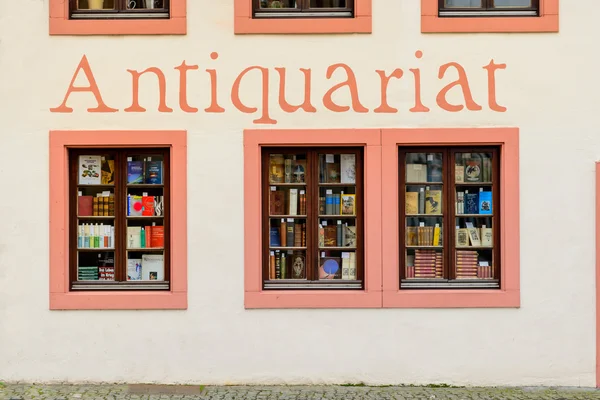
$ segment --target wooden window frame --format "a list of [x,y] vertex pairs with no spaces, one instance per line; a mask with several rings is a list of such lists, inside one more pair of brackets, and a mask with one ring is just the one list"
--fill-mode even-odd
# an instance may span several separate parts
[[539,0],[538,16],[484,16],[477,18],[467,16],[447,17],[441,17],[439,11],[439,0],[421,0],[421,33],[523,33],[546,32],[559,32],[559,0]]
[[82,18],[76,19],[71,18],[71,0],[49,0],[49,35],[185,35],[187,31],[186,4],[187,0],[169,0],[169,13],[168,18],[125,18],[109,19],[105,18],[97,19]]
[[337,18],[354,18],[354,0],[346,0],[346,7],[342,8],[311,8],[310,5],[311,0],[296,0],[297,4],[296,8],[271,9],[269,8],[260,8],[260,4],[261,0],[252,0],[253,18]]
[[[270,129],[244,130],[244,286],[245,290],[244,303],[246,309],[283,308],[378,308],[382,307],[381,284],[381,138],[380,129],[308,129],[302,130]],[[263,259],[262,178],[262,147],[273,147],[303,146],[310,147],[363,147],[364,161],[364,228],[365,276],[363,289],[359,290],[334,289],[328,290],[263,290]]]
[[[398,190],[399,206],[398,212],[399,216],[399,267],[400,289],[448,289],[460,287],[469,287],[473,289],[500,288],[502,264],[500,249],[502,245],[500,231],[501,212],[502,206],[500,202],[501,197],[499,181],[500,177],[500,148],[496,146],[471,146],[467,147],[462,145],[444,146],[429,146],[417,147],[400,145],[398,158],[399,178]],[[443,167],[442,174],[443,180],[441,184],[429,182],[429,186],[442,186],[442,208],[443,256],[443,279],[412,279],[406,280],[406,268],[404,255],[407,249],[406,240],[405,186],[424,186],[417,183],[406,182],[406,169],[405,158],[408,153],[442,153]],[[493,218],[492,233],[494,240],[492,251],[494,275],[494,280],[468,280],[456,279],[455,256],[457,249],[468,250],[482,250],[475,247],[457,248],[455,226],[457,217],[465,217],[457,214],[455,208],[457,186],[467,189],[471,187],[485,186],[491,188],[492,194],[493,214],[485,218]],[[455,183],[455,158],[457,153],[492,153],[492,180],[490,186],[480,183]]]
[[[317,146],[313,147],[297,146],[276,147],[264,146],[262,150],[262,193],[263,249],[262,253],[263,267],[263,290],[281,290],[281,286],[289,290],[326,290],[334,288],[351,290],[364,289],[364,206],[364,160],[363,147],[339,147]],[[352,219],[356,222],[357,242],[355,250],[356,257],[357,281],[337,280],[318,280],[318,252],[325,251],[344,251],[344,247],[318,248],[318,222],[325,219],[344,220],[344,216],[336,215],[319,215],[319,203],[320,189],[324,189],[354,185],[356,194],[356,216]],[[270,219],[289,218],[304,219],[306,223],[306,246],[301,250],[305,251],[305,259],[306,281],[274,280],[269,280],[269,252],[274,249],[270,245]],[[269,158],[270,154],[307,154],[307,164],[306,185],[300,186],[296,185],[276,184],[269,182]],[[354,154],[356,162],[356,184],[328,184],[319,182],[318,154]],[[307,214],[305,218],[289,215],[276,216],[270,215],[269,206],[269,193],[272,186],[295,188],[302,188],[306,189],[307,207]],[[283,251],[287,248],[276,248]]]
[[[125,130],[103,131],[75,131],[50,131],[49,197],[50,223],[50,241],[49,245],[50,259],[50,301],[49,306],[51,310],[105,310],[187,309],[187,131],[131,131]],[[170,192],[171,196],[170,213],[170,289],[161,291],[152,290],[76,291],[70,290],[70,256],[69,249],[70,229],[69,157],[69,150],[73,148],[89,149],[98,147],[131,148],[170,148]]]
[[480,7],[446,7],[445,4],[446,0],[438,0],[439,4],[439,17],[469,17],[473,18],[484,17],[539,17],[540,6],[539,0],[531,0],[531,7],[498,7],[494,4],[496,0],[481,0],[482,6]]
[[[383,245],[383,308],[520,308],[520,258],[519,215],[519,128],[408,128],[406,129],[382,129],[382,212],[385,216],[382,229]],[[500,150],[499,167],[500,203],[500,232],[497,238],[501,242],[500,253],[501,260],[500,289],[400,289],[399,202],[399,146],[430,147],[438,146],[477,147],[498,146]]]
[[[70,290],[97,290],[101,291],[112,290],[122,290],[123,286],[130,290],[169,290],[170,286],[170,174],[170,149],[162,147],[133,147],[127,148],[105,147],[92,147],[83,149],[69,148],[69,224],[69,270]],[[126,245],[128,221],[136,221],[132,218],[149,223],[160,221],[164,229],[164,246],[158,253],[152,247],[135,253],[162,254],[164,258],[164,281],[127,281],[127,262],[129,250]],[[86,155],[103,155],[107,154],[114,155],[116,176],[114,185],[80,185],[78,181],[78,165],[79,156]],[[78,252],[113,252],[114,258],[115,281],[78,281]],[[110,190],[114,192],[115,206],[114,217],[109,218],[79,217],[77,211],[77,192],[85,188]],[[127,156],[148,156],[158,155],[163,156],[163,183],[159,185],[151,185],[141,184],[131,185],[127,184]],[[127,194],[130,189],[143,190],[155,190],[161,188],[164,199],[164,213],[162,217],[153,218],[149,217],[128,217],[125,211]],[[109,251],[104,251],[100,248],[88,249],[77,249],[78,223],[93,223],[109,222],[115,225],[115,246]]]
[[[78,9],[78,2],[82,0],[69,0],[69,19],[83,19],[87,20],[102,19],[112,20],[117,19],[140,19],[144,20],[161,19],[169,19],[170,1],[168,0],[163,0],[164,7],[159,9],[128,9],[129,0],[114,0],[114,9],[90,10],[92,9]],[[135,0],[139,2],[144,0]]]

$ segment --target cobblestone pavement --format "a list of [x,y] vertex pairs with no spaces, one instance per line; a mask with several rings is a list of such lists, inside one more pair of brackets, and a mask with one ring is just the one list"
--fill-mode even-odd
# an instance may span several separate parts
[[455,388],[409,387],[305,386],[223,386],[218,387],[153,385],[98,385],[92,386],[70,385],[46,385],[4,384],[0,383],[0,400],[101,400],[165,400],[169,399],[186,400],[306,400],[357,400],[362,399],[409,400],[534,400],[541,399],[564,400],[577,400],[600,399],[600,390],[572,388]]

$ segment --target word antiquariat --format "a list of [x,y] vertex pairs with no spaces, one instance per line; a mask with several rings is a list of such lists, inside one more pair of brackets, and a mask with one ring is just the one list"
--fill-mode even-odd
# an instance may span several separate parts
[[[274,124],[278,122],[270,117],[269,84],[270,69],[259,66],[251,66],[240,72],[231,87],[231,103],[239,111],[249,114],[259,113],[260,117],[254,120],[254,124]],[[458,78],[442,87],[436,97],[436,104],[440,109],[450,112],[457,112],[466,109],[472,111],[479,111],[483,108],[473,99],[466,72],[463,66],[455,61],[439,66],[438,80],[443,80],[449,70],[455,70]],[[323,96],[322,103],[325,108],[334,112],[347,112],[368,113],[369,109],[360,102],[357,81],[353,70],[347,64],[340,63],[328,66],[325,76],[329,81],[337,70],[343,70],[346,80],[329,88]],[[93,113],[114,113],[120,110],[108,106],[104,101],[86,56],[84,54],[71,81],[61,105],[49,110],[56,113],[70,113],[74,110],[66,105],[72,92],[90,92],[95,98],[97,106],[86,111]],[[292,105],[286,99],[286,68],[278,67],[274,69],[279,76],[279,86],[278,105],[283,112],[293,113],[301,109],[309,114],[318,112],[311,102],[312,82],[312,70],[308,68],[299,68],[304,76],[304,101],[298,105]],[[166,104],[167,81],[162,70],[156,67],[150,67],[143,71],[127,70],[132,75],[132,105],[122,110],[126,112],[147,112],[139,103],[139,86],[140,77],[145,74],[153,74],[158,78],[159,100],[158,112],[169,113],[175,111]],[[372,110],[375,113],[388,114],[399,113],[398,109],[391,106],[388,102],[388,91],[392,78],[399,81],[404,75],[404,70],[397,68],[390,73],[383,70],[375,70],[380,82],[380,105]],[[261,73],[262,87],[260,94],[260,107],[245,105],[240,98],[240,86],[245,77],[252,71]],[[505,112],[507,108],[498,104],[496,98],[496,71],[506,69],[506,64],[497,64],[492,60],[482,68],[487,71],[488,105],[489,109],[496,112]],[[187,65],[185,61],[174,69],[179,72],[179,108],[186,113],[197,113],[199,109],[189,104],[187,94],[187,72],[200,69],[198,65]],[[423,104],[421,93],[421,72],[419,68],[411,68],[412,78],[408,78],[414,83],[414,104],[408,111],[415,113],[429,112],[430,108]],[[217,69],[205,69],[210,78],[211,94],[210,106],[203,110],[207,113],[224,113],[226,109],[219,105],[217,93]],[[337,104],[333,99],[334,93],[345,88],[350,92],[351,106]],[[465,104],[450,104],[446,96],[455,87],[460,88]],[[73,86],[81,70],[84,74],[90,86]],[[423,56],[423,51],[417,51],[414,56],[420,60]],[[214,61],[220,56],[214,51],[210,56]]]

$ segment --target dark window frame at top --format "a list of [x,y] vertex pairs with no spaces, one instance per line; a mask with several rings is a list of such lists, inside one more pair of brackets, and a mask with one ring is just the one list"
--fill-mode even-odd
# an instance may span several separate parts
[[91,1],[102,1],[100,0],[69,0],[69,15],[70,19],[95,19],[99,20],[114,19],[170,19],[170,0],[160,0],[158,4],[163,6],[159,8],[131,8],[132,5],[136,6],[149,0],[103,0],[104,6],[113,6],[113,8],[94,9],[90,9]]
[[495,6],[495,0],[481,0],[481,7],[446,7],[446,0],[438,0],[439,17],[444,17],[540,17],[540,0],[531,0],[531,5],[528,7],[505,7]]
[[277,8],[261,7],[261,4],[270,4],[275,1],[283,2],[280,0],[252,0],[253,18],[261,19],[270,18],[354,18],[354,12],[355,0],[345,0],[345,7],[340,7],[324,8],[326,7],[311,8],[311,0],[293,0],[296,4],[296,8]]

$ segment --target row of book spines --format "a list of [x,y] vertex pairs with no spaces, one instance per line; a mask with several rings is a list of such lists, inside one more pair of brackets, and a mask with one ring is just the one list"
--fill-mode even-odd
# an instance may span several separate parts
[[270,245],[273,247],[306,247],[306,223],[295,223],[294,219],[290,218],[286,221],[285,219],[281,219],[280,227],[271,227],[271,232]]
[[150,248],[164,248],[164,226],[154,226],[132,227],[127,227],[127,231],[128,239],[127,244],[129,249]]
[[78,280],[93,280],[114,281],[115,278],[114,273],[114,266],[78,266]]
[[405,192],[405,214],[441,214],[442,192],[441,190],[430,190],[429,186],[423,188],[419,188],[419,192]]
[[[357,280],[356,253],[352,252],[341,252],[341,274],[340,278],[343,280]],[[321,255],[321,260],[327,259],[324,252]]]
[[281,190],[271,190],[270,195],[270,205],[269,209],[270,215],[306,215],[307,211],[305,190],[300,190],[298,193],[298,189],[289,189],[288,196],[288,202],[287,213],[286,211],[285,192]]
[[349,228],[347,223],[343,224],[341,220],[338,220],[336,225],[326,225],[320,224],[318,232],[318,243],[320,248],[329,247],[356,247],[356,242],[355,236],[356,234],[356,227]]
[[[270,252],[269,263],[269,280],[278,279],[305,279],[305,263],[306,257],[301,253],[303,252],[293,251],[282,252],[278,250]],[[296,265],[292,265],[292,258],[296,259]],[[292,270],[296,272],[296,275],[292,274]]]
[[162,161],[153,161],[145,158],[143,161],[137,161],[127,160],[127,171],[128,175],[127,182],[129,184],[162,184]]
[[492,214],[493,209],[492,196],[492,191],[484,191],[481,187],[479,192],[471,193],[467,191],[462,192],[462,191],[456,193],[455,212],[457,214]]
[[127,201],[127,216],[163,216],[164,196],[146,196],[148,195],[141,196],[128,194]]
[[115,233],[114,226],[101,224],[80,224],[78,227],[78,231],[77,244],[78,248],[86,248],[109,249],[114,248],[114,239]]
[[487,228],[485,224],[480,228],[473,227],[471,228],[456,228],[456,246],[459,247],[479,246],[488,247],[493,247],[493,232],[492,228]]
[[78,196],[78,216],[114,216],[114,197],[112,194],[109,196],[94,197],[92,196]]
[[407,227],[407,246],[442,246],[442,229],[437,223],[435,227]]

